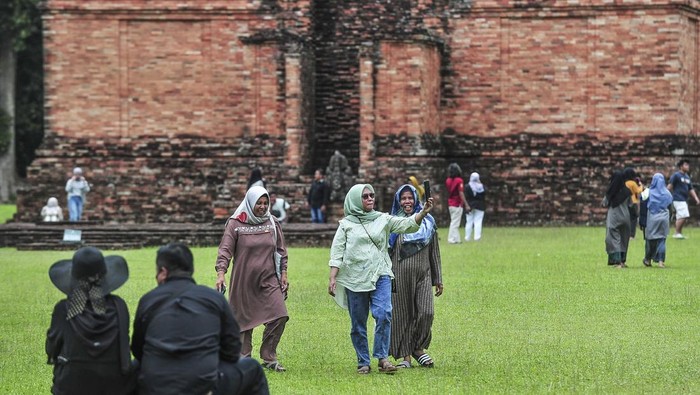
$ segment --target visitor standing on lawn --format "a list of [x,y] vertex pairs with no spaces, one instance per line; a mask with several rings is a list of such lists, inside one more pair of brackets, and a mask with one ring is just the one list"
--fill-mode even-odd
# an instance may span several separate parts
[[607,207],[606,228],[606,236],[605,241],[608,258],[608,265],[616,266],[619,268],[627,268],[626,261],[631,230],[630,229],[630,190],[626,187],[623,173],[620,171],[615,171],[611,177],[610,182],[603,201],[603,206]]
[[260,186],[253,186],[247,192],[244,199],[225,225],[225,230],[219,248],[215,267],[217,274],[216,288],[221,291],[226,284],[225,275],[231,264],[233,268],[229,283],[230,294],[229,300],[240,328],[243,346],[241,352],[243,357],[251,356],[253,328],[264,325],[260,355],[266,368],[280,373],[286,370],[279,362],[277,356],[277,348],[289,318],[285,303],[287,292],[289,285],[287,275],[287,251],[280,223],[270,214],[269,207],[270,202],[267,190]]
[[461,169],[457,163],[451,163],[448,168],[448,177],[445,182],[448,195],[448,208],[450,216],[450,222],[447,240],[451,244],[456,244],[461,242],[461,238],[459,230],[461,223],[462,215],[465,210],[469,211],[470,207],[466,200],[464,192],[464,182],[462,178],[462,174]]
[[670,218],[669,207],[673,201],[672,195],[667,189],[665,185],[665,178],[661,173],[657,173],[653,176],[646,201],[646,212],[644,236],[646,241],[645,246],[645,256],[642,263],[647,267],[651,266],[651,262],[655,260],[661,268],[665,267],[666,253],[666,239],[669,232],[669,222]]
[[474,241],[480,241],[482,234],[482,227],[485,210],[485,189],[477,172],[471,173],[469,182],[465,186],[465,194],[469,207],[466,214],[465,235],[465,241],[471,241],[472,230],[474,233]]
[[375,320],[374,346],[372,356],[378,360],[378,371],[384,373],[393,373],[397,369],[388,359],[391,334],[392,310],[391,296],[393,273],[391,269],[391,260],[388,253],[388,240],[391,233],[412,233],[418,231],[423,220],[433,207],[432,198],[428,199],[423,210],[408,217],[397,217],[374,210],[375,194],[373,187],[368,184],[357,184],[350,189],[345,198],[344,205],[344,217],[340,222],[332,243],[329,262],[330,270],[328,291],[340,306],[348,309],[351,321],[351,338],[357,357],[357,373],[366,374],[370,372],[370,358],[367,335],[367,319],[370,312]]
[[[435,296],[440,296],[443,292],[441,269],[441,260],[436,223],[432,215],[428,214],[423,219],[417,232],[404,234],[392,233],[389,239],[389,249],[392,262],[392,270],[394,274],[395,289],[392,293],[393,314],[391,335],[390,354],[396,359],[403,359],[396,368],[411,368],[411,358],[415,359],[419,366],[433,367],[433,359],[424,351],[429,347],[432,337],[432,326],[434,315],[434,307],[432,287],[435,286]],[[422,207],[417,189],[407,184],[400,187],[395,194],[391,214],[398,217],[409,217],[421,211]]]
[[684,239],[685,237],[681,232],[687,220],[690,216],[687,202],[689,197],[693,197],[696,205],[700,205],[700,200],[693,187],[691,179],[689,175],[690,166],[688,161],[684,159],[677,162],[678,171],[672,175],[667,186],[668,190],[672,193],[673,199],[673,205],[675,212],[676,219],[675,226],[675,233],[672,238],[679,239]]

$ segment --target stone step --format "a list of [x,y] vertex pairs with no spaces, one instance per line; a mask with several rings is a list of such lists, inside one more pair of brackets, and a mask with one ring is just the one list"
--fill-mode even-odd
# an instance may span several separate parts
[[[92,224],[59,223],[53,224],[11,223],[0,225],[0,247],[12,247],[22,250],[71,250],[80,245],[90,245],[103,249],[129,249],[164,245],[170,242],[178,241],[193,246],[218,246],[224,231],[224,224]],[[300,223],[298,224],[286,224],[282,226],[286,244],[291,247],[330,247],[338,224],[316,224]],[[63,243],[63,236],[66,229],[81,230],[81,243]]]

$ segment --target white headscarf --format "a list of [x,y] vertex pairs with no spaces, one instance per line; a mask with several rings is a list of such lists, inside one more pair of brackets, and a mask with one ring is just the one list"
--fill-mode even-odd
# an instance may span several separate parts
[[480,177],[478,173],[474,172],[470,174],[469,185],[474,195],[484,192],[484,188],[482,183],[480,181]]
[[[253,186],[247,191],[243,200],[230,218],[234,218],[239,220],[248,224],[260,224],[269,220],[270,220],[269,204],[267,210],[264,215],[259,217],[254,214],[254,207],[257,201],[264,195],[269,198],[269,194],[265,188],[261,186]],[[245,215],[241,214],[245,213]]]
[[[270,204],[264,215],[259,217],[254,214],[254,207],[259,198],[266,195],[269,201],[269,193],[263,186],[251,186],[248,190],[243,200],[230,218],[238,219],[240,221],[252,225],[258,225],[268,221],[270,222],[272,230],[272,236],[276,246],[277,244],[277,233],[275,221],[276,221],[275,217],[270,214]],[[275,260],[276,272],[278,279],[281,277],[281,260],[282,256],[277,252],[277,247],[275,247],[274,260]]]

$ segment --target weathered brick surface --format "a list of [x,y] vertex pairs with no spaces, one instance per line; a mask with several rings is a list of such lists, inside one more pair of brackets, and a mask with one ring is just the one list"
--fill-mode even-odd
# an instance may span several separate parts
[[[700,168],[700,71],[699,4],[689,0],[569,0],[563,1],[509,0],[465,1],[455,0],[314,2],[310,1],[98,0],[48,0],[45,18],[47,136],[19,199],[20,219],[32,220],[49,195],[62,196],[66,175],[75,164],[84,167],[95,188],[87,206],[87,218],[123,222],[205,222],[226,216],[239,201],[251,167],[262,166],[270,184],[293,203],[295,218],[308,220],[302,205],[312,169],[325,166],[335,149],[345,153],[359,180],[376,184],[382,208],[388,209],[394,188],[409,175],[432,179],[439,198],[447,164],[456,160],[467,174],[478,170],[490,190],[489,221],[500,223],[602,223],[605,214],[598,204],[611,168],[635,164],[648,178],[654,170],[669,174],[678,157],[690,158],[692,168]],[[435,215],[447,216],[440,206]]]

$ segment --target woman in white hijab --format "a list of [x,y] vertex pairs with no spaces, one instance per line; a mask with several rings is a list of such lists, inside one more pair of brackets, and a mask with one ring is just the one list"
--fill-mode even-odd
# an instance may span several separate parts
[[474,240],[477,241],[481,239],[482,229],[482,224],[485,211],[485,189],[482,183],[481,184],[479,173],[473,172],[470,176],[469,182],[465,187],[465,196],[470,208],[467,213],[466,217],[465,234],[465,241],[471,241],[472,229],[474,233]]
[[285,303],[289,283],[287,277],[287,251],[280,223],[269,211],[269,195],[266,189],[261,186],[252,186],[247,192],[242,202],[226,223],[225,231],[220,244],[216,264],[217,277],[216,288],[225,293],[225,275],[231,265],[233,266],[229,284],[229,300],[240,328],[242,345],[241,357],[249,357],[252,352],[252,334],[255,327],[264,325],[260,355],[265,367],[274,371],[281,372],[287,370],[277,361],[277,348],[289,318]]

